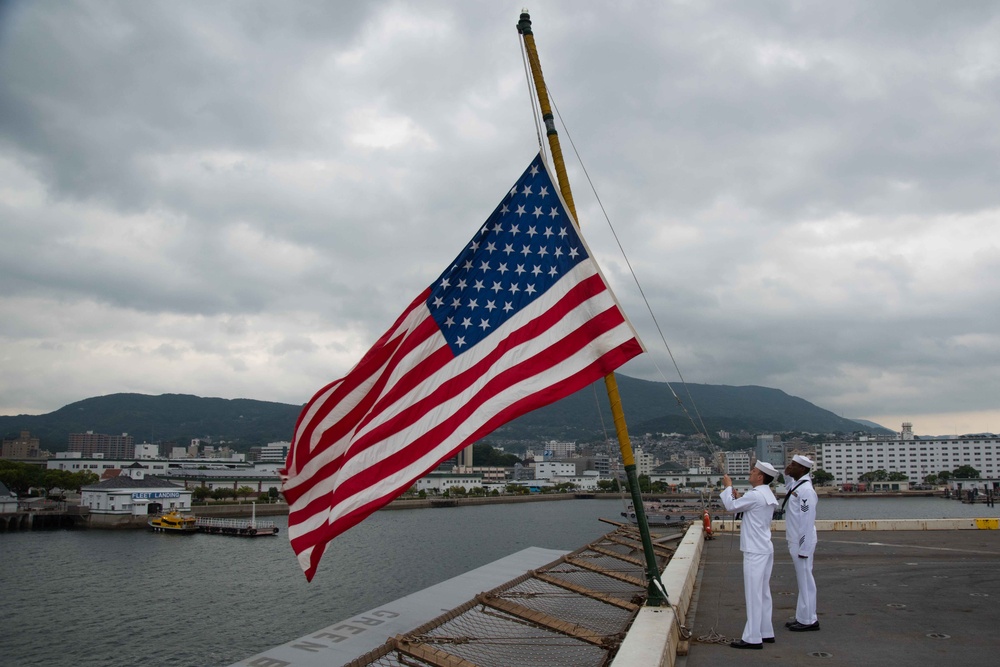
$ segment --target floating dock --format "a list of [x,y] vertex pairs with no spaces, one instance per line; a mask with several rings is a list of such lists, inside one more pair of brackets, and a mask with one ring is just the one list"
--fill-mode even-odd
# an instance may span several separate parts
[[273,521],[265,521],[241,519],[223,518],[197,517],[196,526],[199,532],[222,535],[244,537],[257,537],[277,535],[279,530]]

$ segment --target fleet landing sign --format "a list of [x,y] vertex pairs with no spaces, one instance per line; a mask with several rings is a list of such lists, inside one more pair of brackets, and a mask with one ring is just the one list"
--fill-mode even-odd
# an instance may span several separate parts
[[180,493],[174,491],[168,492],[164,492],[134,492],[130,495],[133,500],[150,499],[173,498],[180,498]]

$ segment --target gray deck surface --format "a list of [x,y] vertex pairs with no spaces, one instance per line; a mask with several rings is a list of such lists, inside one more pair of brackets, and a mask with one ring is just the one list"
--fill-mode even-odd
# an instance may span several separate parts
[[793,618],[796,599],[795,577],[783,532],[774,532],[775,562],[771,580],[776,641],[760,650],[739,650],[711,641],[721,635],[730,640],[741,637],[745,618],[738,534],[726,534],[707,542],[688,624],[693,633],[688,656],[678,656],[678,667],[716,667],[721,664],[756,665],[963,665],[1000,665],[1000,530],[944,530],[940,531],[821,531],[814,570],[818,591],[819,631],[792,633],[783,624]]

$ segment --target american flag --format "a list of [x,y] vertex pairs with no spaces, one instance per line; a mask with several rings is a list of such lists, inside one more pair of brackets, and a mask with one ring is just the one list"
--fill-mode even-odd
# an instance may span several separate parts
[[456,259],[407,309],[346,376],[321,389],[301,411],[283,474],[283,492],[289,504],[289,539],[308,580],[312,579],[328,542],[395,498],[442,461],[516,417],[560,399],[597,380],[643,351],[640,340],[620,309],[555,188],[547,167],[539,154]]

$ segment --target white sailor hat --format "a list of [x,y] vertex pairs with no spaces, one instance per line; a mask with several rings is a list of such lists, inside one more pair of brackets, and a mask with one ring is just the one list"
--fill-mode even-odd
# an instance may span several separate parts
[[797,463],[803,466],[808,469],[811,469],[814,465],[813,461],[805,456],[799,454],[793,456],[793,462]]
[[770,464],[764,461],[758,460],[755,465],[755,467],[773,478],[777,478],[778,474],[777,470]]

